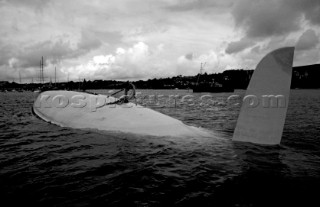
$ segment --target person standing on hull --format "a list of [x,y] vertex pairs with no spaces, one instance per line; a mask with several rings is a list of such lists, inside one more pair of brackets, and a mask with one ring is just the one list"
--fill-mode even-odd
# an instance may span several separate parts
[[[116,102],[110,103],[111,104],[117,104],[128,103],[130,99],[135,98],[135,86],[130,82],[129,81],[125,82],[122,86],[123,88],[120,90],[110,95],[113,96],[115,96],[113,95],[120,93],[118,92],[124,91],[124,95],[119,98]],[[128,92],[132,89],[132,93],[129,95],[128,96]]]
[[[124,85],[124,96],[122,101],[124,102],[122,103],[128,103],[130,99],[135,98],[135,88],[134,84],[130,83],[132,82],[127,81]],[[128,93],[132,88],[132,93],[129,97]]]
[[[110,95],[111,96],[113,96],[117,94],[122,91],[124,91],[124,95],[120,97],[117,101],[112,103],[113,104],[117,103],[118,104],[124,103],[128,103],[130,99],[135,98],[135,86],[131,83],[128,81],[121,86],[124,87],[120,90]],[[129,90],[133,89],[131,90],[133,90],[132,94],[129,96],[128,94]]]

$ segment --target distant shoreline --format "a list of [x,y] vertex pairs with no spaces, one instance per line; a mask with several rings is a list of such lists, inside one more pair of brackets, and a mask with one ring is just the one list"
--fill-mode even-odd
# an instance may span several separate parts
[[[233,69],[235,70],[226,70],[221,73],[209,74],[206,73],[193,76],[179,76],[164,78],[157,78],[145,80],[131,81],[138,89],[150,89],[154,90],[161,89],[191,89],[198,84],[209,86],[215,83],[218,83],[226,87],[232,88],[236,90],[241,89],[245,90],[249,83],[253,70]],[[33,91],[41,88],[53,90],[83,90],[106,89],[118,89],[122,88],[125,81],[107,80],[90,80],[86,81],[85,79],[77,82],[70,81],[68,82],[60,82],[54,83],[50,82],[42,83],[27,83],[21,84],[14,82],[4,81],[0,81],[0,91],[19,90],[29,90]],[[293,68],[292,76],[291,89],[320,89],[320,83],[319,79],[320,75],[320,64],[314,64],[316,65],[301,66]]]

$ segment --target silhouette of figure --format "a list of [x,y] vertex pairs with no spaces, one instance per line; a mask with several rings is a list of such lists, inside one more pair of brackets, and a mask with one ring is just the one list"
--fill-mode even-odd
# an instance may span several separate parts
[[[124,103],[128,103],[130,101],[128,100],[135,97],[135,87],[131,82],[127,81],[124,85],[124,96],[123,101]],[[133,89],[131,90],[133,90],[132,94],[129,98],[128,94],[129,90]]]

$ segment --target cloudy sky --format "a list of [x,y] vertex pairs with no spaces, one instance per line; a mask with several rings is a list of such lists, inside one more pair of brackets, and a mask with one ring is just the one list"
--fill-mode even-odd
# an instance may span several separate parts
[[194,75],[198,73],[201,62],[206,62],[205,71],[209,73],[218,72],[234,68],[254,68],[257,63],[264,55],[274,49],[285,46],[296,46],[294,65],[303,65],[320,63],[320,0],[314,0],[0,0],[0,69],[0,80],[17,81],[20,74],[24,82],[38,81],[40,60],[43,55],[45,59],[45,76],[54,78],[54,67],[56,67],[59,81],[65,81],[69,75],[70,80],[87,79],[102,79],[133,80],[183,75]]

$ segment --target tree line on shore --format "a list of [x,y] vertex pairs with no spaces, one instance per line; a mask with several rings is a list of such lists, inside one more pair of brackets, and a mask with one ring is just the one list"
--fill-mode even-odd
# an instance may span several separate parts
[[[195,85],[200,84],[208,85],[213,83],[217,83],[223,86],[238,89],[246,89],[254,70],[233,69],[235,70],[227,70],[220,73],[207,74],[207,73],[195,75],[195,76],[179,76],[164,78],[157,78],[145,80],[133,81],[132,83],[139,89],[192,89]],[[123,87],[124,81],[108,80],[99,80],[89,81],[84,80],[76,82],[72,81],[66,82],[51,83],[51,82],[42,84],[38,83],[32,83],[20,84],[15,82],[1,81],[0,84],[0,90],[34,90],[38,89],[47,90],[53,89],[58,90],[76,90],[99,89],[119,89]],[[302,66],[293,68],[291,88],[299,88],[303,89],[312,88],[320,88],[320,64],[316,64],[314,65]]]

